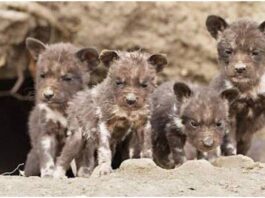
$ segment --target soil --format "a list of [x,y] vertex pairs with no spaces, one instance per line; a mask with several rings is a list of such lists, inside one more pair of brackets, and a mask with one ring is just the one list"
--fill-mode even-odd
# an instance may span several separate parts
[[120,168],[109,175],[105,176],[97,177],[93,175],[88,179],[82,178],[62,179],[58,180],[49,178],[45,178],[31,177],[27,178],[20,176],[0,176],[0,196],[92,196],[265,196],[265,164],[254,162],[249,157],[240,156],[222,157],[211,163],[204,160],[197,160],[189,161],[177,168],[170,170],[161,169],[154,164],[152,160],[148,159],[137,159],[124,161]]

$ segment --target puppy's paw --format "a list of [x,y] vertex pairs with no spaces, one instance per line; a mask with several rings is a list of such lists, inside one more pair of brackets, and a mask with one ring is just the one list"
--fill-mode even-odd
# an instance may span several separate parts
[[65,174],[66,174],[66,172],[63,168],[58,166],[57,168],[56,166],[54,173],[53,174],[53,178],[58,179],[62,179],[67,178]]
[[88,167],[80,167],[80,168],[77,173],[77,176],[80,177],[89,178],[91,175],[93,170],[92,170]]
[[92,177],[99,177],[105,175],[107,175],[113,172],[113,169],[112,169],[110,164],[108,163],[104,163],[102,164],[101,164],[97,167],[95,169],[92,175],[94,176]]
[[53,176],[54,171],[54,167],[48,167],[50,168],[41,169],[41,178],[52,178]]
[[237,154],[237,150],[236,147],[231,144],[229,144],[224,148],[223,152],[225,156],[237,155],[235,154]]
[[147,149],[142,152],[141,153],[141,158],[152,158],[152,150],[151,149]]

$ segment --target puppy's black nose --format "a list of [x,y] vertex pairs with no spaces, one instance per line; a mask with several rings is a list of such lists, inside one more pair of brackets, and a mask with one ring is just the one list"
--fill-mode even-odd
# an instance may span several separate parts
[[236,73],[241,74],[245,72],[246,70],[246,65],[242,63],[239,63],[234,66]]
[[44,96],[46,99],[50,99],[55,95],[53,94],[45,94],[44,92]]
[[208,147],[209,147],[213,146],[214,140],[213,142],[213,138],[209,137],[203,139],[203,144]]
[[52,89],[48,88],[44,90],[43,95],[45,98],[49,100],[50,99],[54,96],[54,93]]
[[130,100],[126,99],[126,101],[128,105],[132,105],[136,103],[136,100]]
[[246,68],[235,68],[235,71],[239,74],[241,74],[245,72],[246,70]]
[[137,99],[136,98],[135,94],[131,93],[129,93],[126,97],[126,101],[128,105],[132,105],[135,104]]

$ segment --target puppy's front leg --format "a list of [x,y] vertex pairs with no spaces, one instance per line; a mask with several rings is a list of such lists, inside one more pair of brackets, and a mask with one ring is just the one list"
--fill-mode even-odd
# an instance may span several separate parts
[[42,137],[41,136],[40,141],[38,146],[38,150],[40,158],[40,169],[41,177],[52,177],[54,169],[55,164],[55,158],[57,143],[56,139],[54,135],[46,135]]
[[56,167],[54,173],[54,178],[61,178],[65,177],[65,174],[70,165],[71,161],[77,156],[81,149],[84,143],[82,137],[82,130],[80,129],[77,131],[76,131],[73,133],[68,137],[67,136],[66,142],[61,154],[58,158],[56,163]]
[[[181,134],[177,135],[175,133],[177,132],[171,131],[166,134],[166,135],[170,149],[172,156],[172,158],[176,166],[178,166],[182,164],[186,161],[186,157],[184,149],[185,142],[186,140],[186,136]],[[171,160],[170,158],[169,160]]]
[[98,173],[100,175],[104,175],[108,174],[112,172],[111,161],[112,163],[112,153],[110,145],[110,134],[109,130],[108,130],[105,122],[101,122],[100,124],[99,122],[99,138],[98,157],[98,162],[99,166]]
[[235,155],[237,154],[237,149],[236,132],[236,119],[233,115],[233,117],[231,117],[230,126],[229,130],[226,133],[223,139],[223,142],[221,146],[222,154],[226,156]]
[[87,139],[86,146],[82,151],[78,157],[79,158],[75,158],[77,166],[77,176],[80,177],[86,177],[86,178],[90,177],[90,176],[94,169],[96,165],[95,159],[95,155],[96,149],[95,142]]
[[151,125],[150,121],[147,121],[147,122],[143,130],[143,143],[141,155],[142,158],[152,158],[152,149],[151,132]]
[[40,172],[39,157],[37,154],[36,149],[33,149],[33,147],[29,153],[28,152],[27,158],[25,163],[24,174],[26,177],[31,176],[39,176]]

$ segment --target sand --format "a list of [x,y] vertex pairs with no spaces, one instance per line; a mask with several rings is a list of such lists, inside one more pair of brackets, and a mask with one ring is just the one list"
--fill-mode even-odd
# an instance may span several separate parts
[[116,170],[110,175],[98,177],[93,174],[89,179],[81,178],[59,179],[32,177],[27,178],[20,176],[0,176],[0,196],[92,196],[265,196],[265,164],[255,162],[251,159],[247,157],[238,155],[240,156],[222,157],[211,163],[204,160],[198,160],[188,161],[178,168],[170,170],[161,169],[154,164],[152,160],[148,159],[136,159],[124,161],[120,168]]

